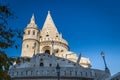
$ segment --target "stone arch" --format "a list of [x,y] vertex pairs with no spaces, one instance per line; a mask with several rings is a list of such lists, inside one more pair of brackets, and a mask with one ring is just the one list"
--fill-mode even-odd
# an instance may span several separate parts
[[44,65],[44,61],[41,57],[39,65],[41,67],[45,66]]
[[52,67],[52,64],[50,62],[49,66]]
[[50,54],[51,50],[51,47],[50,46],[46,46],[42,48],[43,52],[49,54]]
[[40,66],[43,67],[44,65],[44,63],[42,62],[40,62]]
[[46,53],[50,54],[50,50],[45,50],[45,54]]
[[60,51],[57,47],[57,49],[55,49],[55,53],[58,53]]

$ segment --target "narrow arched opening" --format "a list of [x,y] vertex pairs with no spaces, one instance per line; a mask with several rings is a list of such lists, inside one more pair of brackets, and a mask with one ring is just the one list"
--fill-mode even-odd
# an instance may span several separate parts
[[42,67],[45,65],[41,62],[40,65]]
[[45,50],[45,53],[50,54],[50,50]]

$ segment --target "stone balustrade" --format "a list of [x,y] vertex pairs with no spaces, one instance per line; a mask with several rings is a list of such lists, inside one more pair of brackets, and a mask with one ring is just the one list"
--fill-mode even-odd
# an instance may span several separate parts
[[[35,77],[36,76],[37,77],[44,76],[48,77],[46,76],[54,76],[52,77],[57,76],[57,72],[55,67],[36,67],[34,68],[21,68],[17,69],[19,68],[15,69],[17,68],[12,69],[8,72],[9,74],[12,78],[17,77],[28,77],[30,76],[33,77],[31,76]],[[88,69],[80,67],[72,68],[74,67],[68,67],[64,68],[66,67],[61,67],[60,70],[60,76],[63,77],[80,77],[93,78],[97,78],[98,76],[98,78],[104,75],[106,73],[103,71],[96,70],[94,69],[89,69],[88,67]]]
[[68,45],[67,41],[63,39],[55,38],[42,38],[41,37],[40,42],[47,41],[57,41],[65,44]]

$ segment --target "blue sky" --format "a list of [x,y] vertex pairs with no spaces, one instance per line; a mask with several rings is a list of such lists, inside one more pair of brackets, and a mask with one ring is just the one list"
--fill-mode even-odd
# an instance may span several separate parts
[[[39,29],[41,29],[44,23],[48,10],[50,10],[51,15],[58,30],[60,32],[63,34],[63,38],[67,40],[69,44],[70,48],[70,50],[77,53],[77,54],[82,53],[82,56],[90,58],[93,68],[102,69],[103,71],[104,67],[103,61],[100,55],[100,51],[104,51],[106,56],[106,60],[109,68],[110,69],[112,74],[117,73],[115,72],[120,72],[120,61],[119,63],[120,57],[120,5],[120,1],[118,0],[71,0],[7,0],[7,1],[10,5],[11,10],[13,10],[15,15],[18,17],[17,19],[9,20],[9,27],[17,28],[21,30],[22,30],[26,27],[29,22],[32,15],[34,13],[36,19],[36,23],[39,27]],[[18,41],[20,45],[20,48],[16,50],[12,48],[7,50],[9,56],[20,56],[21,50],[22,41]]]

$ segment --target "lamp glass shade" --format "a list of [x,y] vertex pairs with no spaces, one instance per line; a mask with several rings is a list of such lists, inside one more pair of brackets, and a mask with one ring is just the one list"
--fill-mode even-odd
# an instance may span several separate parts
[[105,56],[104,53],[105,52],[101,52],[101,56],[104,57]]

